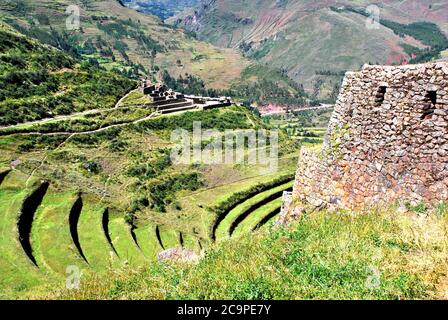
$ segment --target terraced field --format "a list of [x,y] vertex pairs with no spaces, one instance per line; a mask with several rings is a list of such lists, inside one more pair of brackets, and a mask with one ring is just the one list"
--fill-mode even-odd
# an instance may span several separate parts
[[[135,227],[128,224],[119,212],[114,212],[102,206],[101,202],[93,196],[70,191],[61,191],[48,182],[33,178],[19,171],[2,170],[0,176],[0,256],[0,268],[2,272],[0,283],[1,288],[12,287],[14,292],[24,290],[50,280],[62,281],[68,266],[76,266],[86,272],[103,272],[112,267],[127,265],[135,267],[143,267],[152,261],[156,260],[157,254],[165,248],[183,247],[200,250],[199,239],[192,235],[184,234],[166,227],[148,223]],[[9,296],[6,290],[1,295]]]
[[152,261],[156,260],[157,254],[158,253],[163,250],[163,247],[161,246],[157,236],[157,226],[154,225],[150,223],[142,226],[135,230],[136,237],[138,240],[139,246],[147,260]]
[[106,268],[114,261],[117,256],[109,236],[108,216],[109,214],[108,209],[104,208],[88,196],[82,196],[83,204],[82,213],[79,218],[78,225],[79,244],[82,244],[82,249],[89,265],[96,269],[102,270]]
[[294,181],[289,181],[266,191],[260,193],[255,196],[245,200],[235,206],[229,211],[225,215],[221,221],[217,221],[214,230],[214,236],[217,241],[223,240],[230,237],[239,235],[257,230],[261,226],[280,213],[283,192],[291,189],[293,185]]
[[[200,251],[204,245],[197,236],[171,229],[167,226],[146,222],[134,227],[126,222],[122,214],[105,207],[92,195],[78,193],[74,191],[61,191],[49,182],[32,179],[18,170],[2,171],[2,178],[0,188],[0,206],[2,222],[0,232],[0,250],[3,258],[0,263],[1,270],[11,270],[17,268],[28,271],[19,273],[9,272],[10,277],[2,277],[2,284],[17,282],[19,276],[24,286],[31,285],[49,276],[57,279],[64,275],[68,266],[75,265],[87,270],[101,272],[112,266],[130,265],[136,267],[142,267],[155,260],[160,251],[170,248],[188,248]],[[292,187],[292,181],[274,187],[240,203],[230,210],[216,228],[216,239],[221,240],[229,236],[252,232],[279,213],[282,193]]]
[[23,249],[21,243],[17,224],[24,201],[29,195],[32,189],[26,187],[26,176],[17,172],[10,172],[2,181],[0,188],[0,268],[2,272],[0,279],[0,285],[3,289],[0,298],[3,295],[7,296],[8,292],[7,288],[14,288],[15,291],[22,291],[42,281],[44,276],[35,265]]
[[266,223],[271,219],[277,216],[280,212],[282,204],[282,197],[270,202],[266,205],[253,211],[250,215],[239,223],[235,228],[232,235],[237,236],[241,235],[248,232],[253,232]]
[[[291,187],[296,161],[295,156],[279,157],[279,171],[271,172],[269,166],[257,165],[248,166],[218,165],[177,166],[165,161],[173,145],[169,138],[170,128],[190,128],[195,120],[201,120],[208,128],[216,122],[224,129],[249,127],[262,124],[249,117],[245,110],[234,106],[224,109],[161,116],[156,119],[146,119],[139,125],[129,125],[86,135],[73,135],[68,139],[50,135],[13,134],[0,137],[0,212],[0,271],[3,275],[0,280],[0,297],[24,297],[28,291],[30,295],[49,286],[65,288],[67,276],[75,266],[84,276],[97,275],[101,277],[112,271],[125,269],[138,270],[146,269],[157,260],[159,252],[173,248],[185,248],[200,252],[214,241],[255,231],[279,213],[282,193]],[[233,198],[232,206],[218,214],[214,208]],[[96,117],[85,118],[85,131],[95,127]],[[282,149],[296,152],[295,146],[286,141]],[[59,119],[52,124],[63,125],[66,119]],[[68,122],[69,131],[75,125]],[[244,150],[247,154],[255,150]]]
[[188,248],[194,250],[202,250],[202,245],[201,241],[194,236],[189,234],[181,234],[182,236],[182,244],[184,248]]
[[109,226],[109,230],[114,248],[116,249],[118,256],[124,263],[136,266],[146,265],[147,260],[138,244],[132,236],[131,230],[131,226],[127,224],[123,217],[115,217],[110,219]]

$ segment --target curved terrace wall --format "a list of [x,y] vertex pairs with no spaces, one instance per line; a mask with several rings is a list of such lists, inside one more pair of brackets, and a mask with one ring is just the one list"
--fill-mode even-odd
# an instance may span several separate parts
[[[303,150],[299,163],[293,195],[293,204],[299,201],[306,202],[314,206],[335,205],[352,209],[401,200],[433,202],[448,200],[448,62],[395,67],[365,65],[361,71],[347,73],[342,86],[328,130],[323,150],[319,153]],[[286,208],[290,215],[292,208]]]

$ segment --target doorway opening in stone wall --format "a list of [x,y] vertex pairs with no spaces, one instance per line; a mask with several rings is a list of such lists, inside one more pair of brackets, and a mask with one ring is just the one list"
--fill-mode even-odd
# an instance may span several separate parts
[[431,118],[435,111],[437,102],[437,92],[435,91],[428,91],[425,97],[424,104],[423,113],[421,117],[422,120],[425,120]]
[[378,107],[382,105],[385,99],[385,95],[387,91],[387,87],[385,86],[380,86],[377,92],[375,99],[376,106],[378,106]]

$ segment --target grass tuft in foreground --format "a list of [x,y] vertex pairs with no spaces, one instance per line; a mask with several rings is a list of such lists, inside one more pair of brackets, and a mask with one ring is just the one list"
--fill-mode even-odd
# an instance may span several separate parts
[[439,212],[428,216],[414,213],[401,214],[392,209],[355,216],[323,212],[304,217],[286,229],[272,229],[220,243],[208,251],[198,265],[185,267],[155,264],[145,272],[135,272],[128,270],[115,271],[108,277],[96,276],[84,279],[80,291],[53,290],[44,298],[113,299],[413,299],[448,298],[448,258],[448,215]]

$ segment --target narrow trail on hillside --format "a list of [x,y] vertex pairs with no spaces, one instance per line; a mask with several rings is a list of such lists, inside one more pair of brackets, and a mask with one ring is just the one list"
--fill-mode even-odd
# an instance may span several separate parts
[[[6,131],[9,129],[13,129],[18,126],[22,126],[28,124],[39,124],[47,122],[51,120],[55,120],[55,118],[48,120],[42,121],[38,121],[34,123],[20,123],[22,124],[6,127],[0,127],[0,136],[23,135],[55,136],[60,135],[60,136],[67,135],[76,135],[93,134],[105,131],[113,128],[124,127],[131,124],[138,124],[144,122],[153,118],[157,116],[162,116],[169,113],[162,111],[156,110],[148,116],[143,117],[139,119],[117,123],[95,129],[82,131],[58,131],[50,132],[28,131],[24,130],[20,131]],[[190,109],[186,110],[182,109],[177,110],[173,109],[173,111],[168,114],[179,114],[183,113],[187,111],[192,111],[195,109]],[[67,118],[94,113],[93,110],[91,110],[86,113],[74,114],[66,117]],[[99,112],[115,110],[116,108],[98,110]],[[59,120],[65,120],[60,118]],[[174,105],[179,103],[175,103]],[[166,107],[167,105],[163,106]]]
[[68,115],[61,115],[50,118],[46,118],[38,120],[24,122],[13,125],[7,126],[0,126],[0,129],[11,129],[22,126],[34,125],[43,124],[49,122],[69,119],[88,115],[92,115],[115,110],[119,108],[123,100],[128,97],[128,95],[133,91],[131,91],[119,99],[117,103],[112,108],[96,109],[92,109],[80,112],[73,113]]
[[[59,136],[68,135],[76,136],[78,135],[93,134],[105,131],[114,128],[124,127],[132,124],[135,125],[149,120],[158,116],[164,115],[159,111],[153,111],[150,115],[136,120],[113,124],[100,128],[91,130],[81,131],[70,131],[48,132],[0,132],[0,136],[15,135],[31,135],[50,136],[54,136],[61,135]],[[185,110],[174,112],[170,114],[179,114],[185,112]]]
[[69,119],[83,116],[88,115],[98,114],[106,111],[110,111],[115,110],[115,106],[114,108],[98,109],[93,109],[81,112],[73,113],[69,115],[64,115],[56,116],[52,118],[47,118],[39,120],[30,121],[19,123],[14,125],[6,126],[0,126],[0,129],[12,129],[23,126],[34,125],[44,124],[49,122],[56,121],[65,120]]
[[[224,184],[220,184],[210,187],[206,188],[196,192],[190,193],[188,195],[178,198],[180,199],[184,199],[210,191],[217,189],[222,187],[229,186],[229,183],[222,183]],[[268,174],[262,174],[249,177],[233,181],[232,182],[231,184],[234,184],[254,179],[271,175],[272,174],[266,173]],[[280,160],[284,160],[288,159],[299,158],[299,155],[291,155],[287,156],[278,158]]]
[[[28,184],[33,176],[34,176],[35,172],[41,168],[42,167],[49,156],[49,153],[45,153],[45,154],[40,163],[35,169],[34,168],[26,181],[25,185],[28,186]],[[73,136],[73,134],[72,134],[54,149],[53,151],[57,151],[70,140]]]
[[61,135],[59,136],[74,136],[99,133],[113,128],[117,128],[126,126],[132,124],[137,124],[151,119],[157,115],[158,115],[158,112],[156,111],[145,117],[137,120],[115,124],[114,124],[104,127],[92,130],[83,131],[75,132],[66,131],[54,132],[47,132],[49,133],[41,132],[36,132],[16,133],[12,133],[10,134],[29,135],[53,136]]

